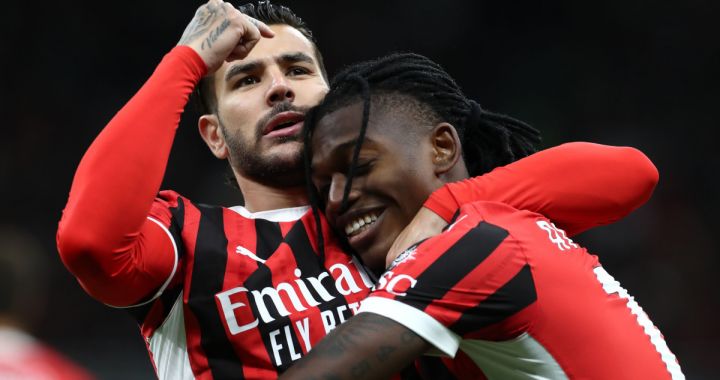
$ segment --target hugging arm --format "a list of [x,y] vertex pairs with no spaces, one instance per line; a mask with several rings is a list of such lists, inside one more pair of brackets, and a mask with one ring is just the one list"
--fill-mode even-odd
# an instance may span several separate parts
[[575,141],[544,150],[478,177],[447,184],[434,192],[424,205],[448,222],[461,205],[476,201],[494,201],[506,203],[518,209],[533,211],[545,216],[572,236],[594,227],[609,224],[622,218],[645,203],[650,197],[658,181],[658,171],[649,159],[639,150],[629,147],[619,147]]
[[429,349],[431,345],[413,331],[389,318],[377,314],[366,312],[357,315],[338,327],[323,339],[304,357],[285,372],[279,379],[382,379],[398,373],[415,359]]

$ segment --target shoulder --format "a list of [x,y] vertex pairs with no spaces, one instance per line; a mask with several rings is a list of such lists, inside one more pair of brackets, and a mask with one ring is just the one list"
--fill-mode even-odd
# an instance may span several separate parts
[[[455,222],[449,226],[453,228],[456,222],[461,229],[472,230],[477,234],[486,231],[485,234],[489,233],[493,230],[504,230],[511,238],[521,240],[534,236],[537,231],[540,224],[544,225],[549,223],[548,219],[542,215],[528,210],[520,210],[501,202],[480,201],[467,204],[461,207]],[[484,225],[486,227],[479,228]]]

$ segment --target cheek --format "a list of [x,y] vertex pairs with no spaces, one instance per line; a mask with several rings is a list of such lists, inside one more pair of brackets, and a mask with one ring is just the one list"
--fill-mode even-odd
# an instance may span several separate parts
[[309,82],[304,82],[299,85],[296,89],[296,102],[301,103],[301,105],[306,105],[311,106],[318,105],[328,91],[327,85],[320,79],[315,81]]

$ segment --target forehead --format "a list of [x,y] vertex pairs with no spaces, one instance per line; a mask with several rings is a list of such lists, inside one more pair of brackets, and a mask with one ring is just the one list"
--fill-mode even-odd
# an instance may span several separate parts
[[303,52],[317,60],[314,53],[314,46],[311,41],[306,38],[301,32],[294,28],[287,25],[276,24],[269,27],[275,32],[274,38],[261,38],[245,59],[245,60],[268,59],[289,52]]
[[[312,139],[313,153],[313,161],[324,159],[324,154],[329,154],[338,149],[354,149],[354,143],[359,136],[362,121],[363,101],[357,101],[323,116],[316,124]],[[413,125],[412,120],[403,112],[389,112],[383,107],[371,107],[369,119],[364,142],[365,145],[390,149],[398,149],[398,145],[402,145],[403,136],[407,137],[406,133]]]
[[234,64],[249,62],[260,62],[266,65],[271,65],[275,63],[279,57],[285,54],[299,53],[303,53],[313,58],[316,65],[318,64],[313,43],[309,40],[298,30],[290,26],[277,24],[268,26],[275,32],[275,36],[271,38],[261,38],[246,57],[241,60],[237,60],[230,62],[224,62],[220,69],[216,72],[216,78],[222,78],[226,70]]

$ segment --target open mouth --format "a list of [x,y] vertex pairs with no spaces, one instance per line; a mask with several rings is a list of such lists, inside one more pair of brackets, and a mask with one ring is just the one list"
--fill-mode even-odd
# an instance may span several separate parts
[[304,114],[292,111],[284,112],[277,115],[270,120],[262,131],[263,135],[267,137],[280,137],[296,135],[302,128],[304,121]]
[[346,236],[351,237],[355,235],[359,234],[363,231],[369,228],[377,221],[378,217],[377,212],[373,212],[375,211],[357,217],[345,226],[345,230]]
[[342,228],[351,246],[360,251],[368,248],[374,241],[377,235],[378,227],[383,219],[384,209],[380,208],[373,208],[360,211],[344,216],[337,224],[338,228]]

